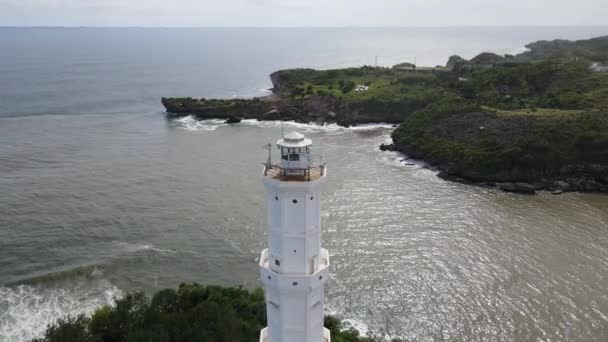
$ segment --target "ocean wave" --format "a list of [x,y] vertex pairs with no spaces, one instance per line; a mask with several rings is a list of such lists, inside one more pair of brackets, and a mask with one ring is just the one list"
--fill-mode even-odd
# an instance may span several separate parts
[[220,127],[229,125],[225,123],[225,120],[217,119],[201,120],[197,120],[194,116],[190,116],[174,119],[171,121],[174,127],[176,127],[192,131],[198,131],[202,130],[209,131],[213,131]]
[[359,332],[361,336],[368,336],[369,332],[369,328],[368,325],[358,320],[346,318],[347,319],[342,319],[343,327],[346,330],[353,328]]
[[345,318],[335,309],[328,305],[325,309],[325,314],[333,316],[338,317],[343,324],[343,330],[349,330],[351,327],[357,330],[361,336],[368,336],[369,332],[369,326],[363,322],[353,318]]
[[120,241],[113,242],[119,249],[128,253],[134,253],[142,251],[153,251],[161,253],[167,253],[174,254],[178,251],[171,249],[167,249],[159,248],[153,245],[147,244],[142,244],[132,243]]
[[83,265],[66,269],[57,269],[41,274],[35,274],[28,277],[9,284],[7,285],[38,285],[59,283],[67,280],[76,278],[81,279],[87,279],[91,280],[100,277],[104,275],[104,266],[99,264],[93,264],[89,265]]
[[389,342],[396,338],[402,339],[403,337],[397,335],[385,333],[379,336],[375,335],[367,323],[357,319],[348,317],[344,317],[339,311],[335,309],[329,304],[325,309],[325,314],[333,316],[339,318],[342,323],[342,330],[348,330],[352,328],[359,332],[360,336],[367,337],[371,337],[380,338],[384,341]]
[[[358,131],[366,131],[382,129],[392,129],[394,124],[384,123],[378,123],[362,124],[349,127],[340,126],[334,123],[330,124],[300,123],[293,121],[282,121],[278,120],[264,121],[259,121],[256,119],[244,119],[239,123],[231,125],[238,126],[250,126],[266,128],[271,127],[279,127],[284,126],[285,128],[294,129],[305,132],[335,132]],[[194,116],[190,115],[185,117],[171,120],[174,126],[194,131],[204,130],[205,131],[213,131],[220,127],[228,126],[223,119],[215,119],[197,120]]]
[[344,128],[336,124],[327,124],[321,125],[313,123],[300,123],[293,121],[283,121],[277,120],[263,121],[259,121],[255,119],[246,119],[241,121],[238,125],[249,126],[261,127],[265,128],[272,127],[279,127],[283,126],[287,128],[296,129],[304,132],[315,131],[337,131]]
[[392,129],[394,125],[387,123],[378,123],[362,124],[349,127],[344,127],[334,123],[328,124],[304,123],[300,123],[293,121],[282,121],[278,120],[264,121],[259,121],[255,119],[247,119],[241,121],[240,125],[246,125],[260,127],[281,127],[282,125],[286,127],[293,128],[303,131],[326,131],[330,132],[341,131],[359,131],[383,129]]
[[122,291],[105,279],[100,278],[93,281],[86,279],[74,279],[59,286],[48,287],[44,285],[34,285],[0,286],[0,342],[16,342],[27,341],[41,336],[48,325],[54,323],[60,317],[83,315],[91,315],[95,309],[101,306],[114,304],[114,299],[123,295]]
[[[47,270],[43,273],[30,275],[25,278],[21,278],[8,284],[12,286],[21,285],[41,285],[45,284],[49,286],[72,279],[84,279],[93,280],[104,276],[106,268],[111,266],[104,263],[93,263],[76,266],[72,265],[67,268],[58,268]],[[114,256],[120,258],[132,254],[143,252],[151,252],[163,254],[176,254],[177,250],[160,248],[150,244],[142,244],[119,241],[114,241],[110,248],[115,250]]]

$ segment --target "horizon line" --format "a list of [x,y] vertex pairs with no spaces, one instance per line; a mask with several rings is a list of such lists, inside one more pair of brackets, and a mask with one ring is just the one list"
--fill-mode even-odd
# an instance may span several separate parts
[[0,25],[0,29],[13,28],[37,28],[60,29],[76,29],[80,28],[99,29],[295,29],[299,28],[314,29],[377,29],[400,28],[408,28],[410,29],[419,28],[514,28],[577,28],[604,27],[608,28],[608,24],[586,25],[529,25],[525,24],[523,25],[440,25],[434,26],[430,25],[410,26],[393,25],[379,26],[352,25],[336,26],[242,26],[152,26],[142,25],[124,26],[118,25],[114,26],[108,25]]

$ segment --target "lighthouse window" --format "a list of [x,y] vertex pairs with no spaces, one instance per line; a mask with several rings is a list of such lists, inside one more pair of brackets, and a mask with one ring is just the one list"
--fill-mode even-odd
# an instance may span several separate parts
[[275,200],[279,200],[278,196],[275,196]]
[[268,279],[271,280],[271,276],[269,274]]
[[296,253],[298,251],[294,249],[293,252]]
[[297,204],[298,201],[295,199],[292,201],[294,204]]
[[297,286],[298,284],[298,282],[292,282],[293,287],[294,286]]
[[322,280],[323,278],[322,274],[320,277],[319,275],[319,280]]
[[311,195],[310,200],[313,200],[315,198],[312,196]]
[[275,259],[275,265],[280,266],[280,261]]
[[299,161],[300,159],[300,154],[299,156],[300,151],[297,149],[292,149],[290,148],[286,150],[284,149],[282,150],[281,155],[282,159],[288,161]]

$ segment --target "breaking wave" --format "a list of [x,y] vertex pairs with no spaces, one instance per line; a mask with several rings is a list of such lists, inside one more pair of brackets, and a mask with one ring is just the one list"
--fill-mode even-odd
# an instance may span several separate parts
[[96,276],[92,275],[95,279],[86,278],[72,279],[50,287],[46,284],[31,285],[27,284],[12,286],[0,286],[0,342],[16,342],[27,341],[41,336],[48,325],[54,323],[59,317],[76,316],[81,314],[90,315],[97,308],[104,305],[110,305],[114,303],[114,299],[122,296],[122,292],[99,274]]
[[113,244],[121,250],[128,253],[134,253],[142,251],[151,251],[161,253],[167,253],[174,254],[178,251],[171,249],[167,249],[159,248],[149,244],[137,244],[120,241],[117,241]]
[[343,324],[343,330],[348,330],[352,328],[356,329],[359,332],[360,336],[369,336],[370,332],[368,325],[363,322],[356,319],[350,318],[345,318],[336,310],[329,305],[325,309],[325,313],[329,315],[338,317]]
[[400,336],[389,334],[383,334],[379,336],[370,329],[369,325],[360,320],[352,318],[348,318],[341,314],[330,305],[325,307],[325,314],[333,316],[339,318],[342,323],[342,330],[347,330],[354,329],[358,331],[360,336],[367,337],[371,337],[380,338],[384,341],[389,342],[396,338],[401,338]]
[[386,123],[381,123],[365,124],[348,127],[340,126],[334,123],[330,124],[303,123],[299,123],[294,121],[282,121],[278,120],[268,121],[259,121],[255,119],[242,120],[238,125],[243,125],[261,127],[281,127],[282,125],[287,128],[295,129],[306,132],[313,131],[324,131],[328,132],[345,131],[360,131],[382,129],[392,129],[394,125]]
[[[300,123],[293,121],[282,121],[278,120],[272,121],[259,121],[255,119],[246,119],[237,124],[232,124],[235,126],[250,126],[266,128],[269,127],[279,127],[283,126],[290,129],[296,129],[300,131],[307,132],[319,131],[330,132],[363,131],[382,129],[392,129],[395,125],[387,123],[382,123],[364,124],[348,127],[340,126],[334,123],[330,124]],[[230,126],[222,119],[215,119],[199,120],[192,115],[181,118],[173,119],[172,126],[193,131],[213,131],[220,127]]]
[[227,126],[224,120],[218,119],[202,120],[198,120],[193,116],[186,116],[186,117],[174,119],[171,121],[173,126],[176,127],[192,131],[198,131],[202,130],[209,131],[215,131],[218,127]]

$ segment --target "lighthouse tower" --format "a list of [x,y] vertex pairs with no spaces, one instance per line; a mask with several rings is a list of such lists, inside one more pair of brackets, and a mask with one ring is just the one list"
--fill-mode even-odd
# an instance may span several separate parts
[[268,214],[268,248],[263,250],[259,264],[261,276],[265,291],[268,326],[261,331],[260,342],[330,342],[330,333],[323,325],[324,313],[324,286],[329,276],[329,252],[321,247],[321,230],[320,213],[321,187],[326,178],[327,170],[321,159],[313,156],[309,150],[313,142],[300,133],[292,132],[276,142],[280,152],[280,162],[275,164],[271,162],[270,155],[264,169],[263,178]]

